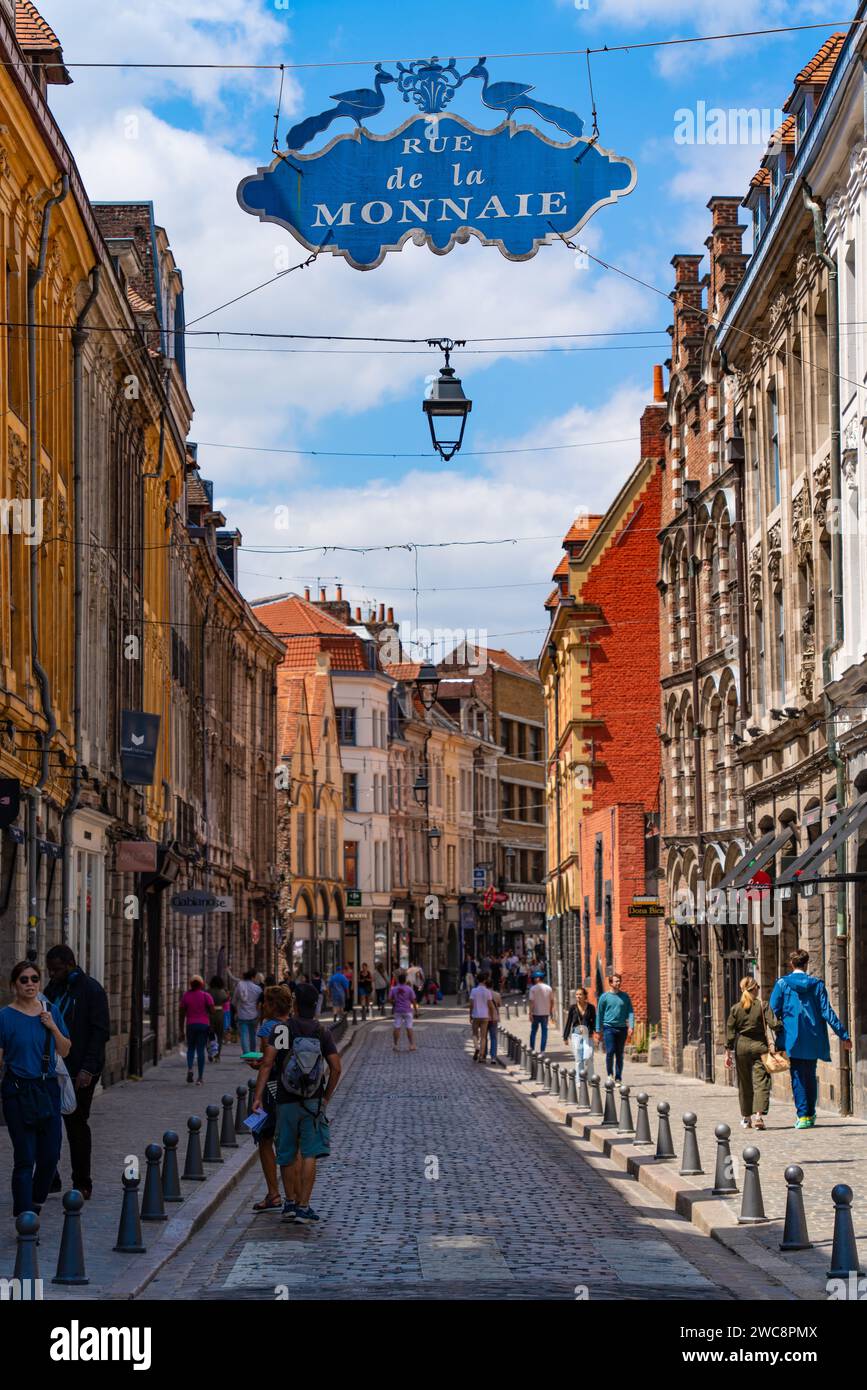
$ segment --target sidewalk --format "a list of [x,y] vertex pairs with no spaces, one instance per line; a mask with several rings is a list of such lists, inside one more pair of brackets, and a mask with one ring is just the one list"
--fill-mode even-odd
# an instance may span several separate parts
[[[207,1064],[202,1088],[186,1083],[186,1054],[177,1047],[139,1081],[124,1081],[95,1096],[92,1112],[94,1197],[83,1205],[82,1226],[88,1285],[71,1287],[52,1285],[63,1222],[61,1194],[51,1194],[41,1213],[39,1267],[45,1299],[123,1299],[135,1297],[165,1262],[191,1237],[258,1158],[250,1136],[237,1136],[239,1148],[223,1150],[224,1163],[205,1163],[206,1182],[181,1182],[185,1202],[166,1206],[168,1221],[141,1224],[146,1254],[114,1253],[121,1207],[123,1166],[127,1155],[136,1153],[141,1165],[140,1202],[144,1185],[146,1144],[162,1141],[163,1132],[172,1128],[179,1136],[179,1172],[183,1172],[187,1135],[187,1118],[194,1113],[202,1119],[201,1142],[204,1147],[207,1104],[220,1105],[221,1097],[256,1075],[240,1059],[240,1045],[227,1043],[220,1062]],[[0,1129],[0,1277],[12,1277],[16,1246],[10,1184],[12,1149],[6,1127]],[[69,1152],[65,1134],[59,1167],[66,1191],[70,1185]],[[350,1044],[360,1026],[349,1025],[338,1041],[341,1054]]]
[[[853,1219],[862,1265],[867,1269],[867,1121],[820,1110],[816,1129],[796,1132],[794,1106],[787,1100],[772,1100],[765,1132],[741,1129],[736,1087],[712,1085],[627,1059],[623,1082],[630,1087],[633,1121],[637,1117],[636,1095],[644,1090],[650,1096],[649,1113],[654,1144],[657,1132],[657,1102],[670,1102],[670,1119],[677,1159],[657,1163],[650,1148],[633,1146],[631,1140],[545,1095],[529,1082],[521,1069],[507,1066],[506,1077],[533,1103],[561,1122],[569,1123],[579,1142],[583,1139],[598,1153],[604,1153],[702,1229],[758,1267],[772,1272],[801,1297],[824,1297],[833,1231],[834,1209],[830,1194],[835,1184],[844,1183],[854,1190]],[[714,1127],[722,1121],[730,1126],[737,1185],[742,1188],[742,1151],[750,1145],[759,1148],[761,1182],[767,1225],[738,1226],[741,1194],[727,1199],[711,1198],[716,1150]],[[785,1168],[793,1163],[802,1166],[804,1203],[812,1251],[779,1252],[786,1201]],[[695,1112],[701,1162],[707,1176],[690,1178],[678,1176],[684,1136],[682,1114]],[[562,1024],[549,1032],[548,1058],[573,1069],[572,1050],[562,1043]],[[529,1043],[529,1019],[511,1009],[511,1018],[501,1017],[501,1027]],[[596,1070],[605,1077],[605,1055],[596,1047]],[[500,1060],[509,1062],[503,1045]]]

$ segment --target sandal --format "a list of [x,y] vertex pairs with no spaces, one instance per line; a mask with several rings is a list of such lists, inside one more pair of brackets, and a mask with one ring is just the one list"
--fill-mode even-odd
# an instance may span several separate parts
[[267,1197],[252,1205],[252,1211],[259,1213],[275,1210],[282,1210],[283,1202],[279,1195],[272,1197]]

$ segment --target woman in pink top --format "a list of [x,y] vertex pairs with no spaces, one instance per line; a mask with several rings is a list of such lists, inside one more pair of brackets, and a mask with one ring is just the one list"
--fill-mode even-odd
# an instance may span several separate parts
[[397,983],[391,988],[389,997],[393,1007],[393,1043],[394,1051],[398,1049],[401,1028],[406,1028],[410,1051],[416,1051],[413,1035],[413,1024],[418,1008],[414,989],[408,984],[406,972],[402,970],[398,972]]
[[202,1085],[205,1062],[205,1050],[210,1028],[210,1011],[215,1007],[212,996],[204,989],[204,982],[201,976],[195,974],[191,979],[189,988],[182,997],[180,1003],[180,1026],[185,1027],[187,1047],[187,1083],[193,1083],[193,1059],[195,1054],[198,1070],[197,1085]]

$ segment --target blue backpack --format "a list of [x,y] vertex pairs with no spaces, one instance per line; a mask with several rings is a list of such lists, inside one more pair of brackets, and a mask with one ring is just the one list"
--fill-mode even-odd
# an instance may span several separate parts
[[323,1087],[325,1072],[325,1059],[322,1052],[320,1036],[294,1036],[281,1071],[281,1082],[284,1090],[302,1100],[316,1097]]

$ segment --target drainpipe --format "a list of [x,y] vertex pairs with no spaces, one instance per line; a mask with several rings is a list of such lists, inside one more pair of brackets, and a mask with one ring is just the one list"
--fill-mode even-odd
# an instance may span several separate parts
[[[45,731],[36,731],[41,750],[41,764],[38,778],[29,795],[27,834],[28,848],[28,959],[35,960],[38,940],[38,822],[43,790],[48,779],[50,746],[57,729],[57,722],[51,699],[50,679],[39,658],[39,546],[32,546],[30,557],[31,666],[40,690],[42,710],[47,726]],[[36,266],[27,268],[28,400],[30,499],[34,504],[39,492],[40,444],[38,418],[36,319],[36,290],[44,276],[50,220],[53,207],[67,196],[69,185],[68,175],[62,174],[60,193],[50,195],[43,208],[38,260]]]
[[[823,211],[805,181],[803,188],[804,203],[813,218],[816,256],[826,268],[828,276],[829,410],[831,428],[830,469],[830,500],[833,507],[831,584],[833,641],[822,651],[823,693],[825,708],[827,754],[835,770],[837,807],[838,811],[845,805],[846,791],[845,762],[838,750],[834,718],[834,702],[828,690],[832,677],[831,661],[834,654],[842,648],[844,637],[843,583],[841,517],[842,498],[841,457],[839,305],[838,268],[836,260],[828,254]],[[848,1032],[849,1016],[849,971],[846,885],[839,881],[836,886],[836,926],[838,981],[838,1004],[841,1021]],[[842,1115],[851,1113],[851,1075],[849,1054],[841,1048],[839,1067],[840,1108]],[[838,872],[845,871],[845,850],[841,850],[838,860]]]
[[92,269],[89,295],[76,321],[72,336],[73,360],[73,507],[74,529],[74,624],[73,709],[74,757],[72,792],[61,817],[62,861],[62,892],[63,914],[62,938],[65,944],[69,941],[71,916],[70,891],[72,880],[72,817],[79,804],[81,785],[81,727],[83,672],[82,668],[84,535],[82,502],[83,486],[83,349],[88,337],[84,325],[98,294],[101,268],[96,264]]
[[[688,587],[691,681],[692,685],[695,799],[695,821],[698,874],[697,883],[702,880],[702,866],[704,823],[703,780],[703,749],[701,740],[698,675],[697,592],[697,562],[695,552],[695,497],[688,494],[687,546],[688,552]],[[700,984],[704,1062],[704,1080],[710,1084],[714,1079],[714,1048],[712,1022],[709,940],[706,903],[697,900],[696,911],[700,918]]]

